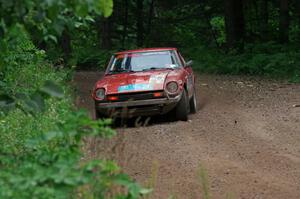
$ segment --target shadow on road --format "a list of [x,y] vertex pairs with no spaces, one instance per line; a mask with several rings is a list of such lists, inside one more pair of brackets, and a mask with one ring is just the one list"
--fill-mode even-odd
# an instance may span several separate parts
[[176,122],[177,120],[173,117],[169,115],[155,115],[157,116],[147,117],[143,117],[125,118],[118,118],[114,120],[113,125],[114,128],[130,128],[145,127],[154,125],[159,124],[169,123],[172,122]]

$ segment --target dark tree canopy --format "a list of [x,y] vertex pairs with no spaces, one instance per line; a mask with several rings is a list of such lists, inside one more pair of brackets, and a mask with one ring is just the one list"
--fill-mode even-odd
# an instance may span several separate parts
[[[183,52],[192,58],[202,62],[200,70],[227,73],[266,74],[271,72],[282,71],[292,74],[294,69],[283,69],[288,57],[286,53],[295,49],[300,45],[300,4],[298,0],[188,0],[184,1],[176,0],[114,0],[113,13],[109,18],[112,2],[104,0],[75,1],[57,0],[49,0],[41,2],[28,0],[14,1],[0,0],[0,34],[4,35],[6,30],[12,25],[18,23],[23,24],[36,46],[46,51],[49,58],[55,62],[62,59],[69,65],[77,65],[84,67],[104,66],[111,52],[126,49],[146,47],[172,46],[181,48]],[[275,62],[271,55],[279,53],[282,59]],[[295,59],[289,62],[296,65],[298,55],[293,54]],[[228,58],[218,62],[213,57],[224,57]],[[288,66],[297,70],[296,66]],[[273,66],[280,67],[274,70]],[[233,59],[232,55],[238,56]]]

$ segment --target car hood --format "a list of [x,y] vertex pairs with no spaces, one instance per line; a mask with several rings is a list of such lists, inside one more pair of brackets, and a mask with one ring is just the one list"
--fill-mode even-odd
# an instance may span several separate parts
[[158,71],[136,72],[124,73],[109,75],[105,76],[103,79],[98,82],[97,83],[96,87],[99,88],[105,88],[106,92],[107,95],[112,94],[123,93],[138,92],[142,91],[159,90],[163,90],[166,77],[168,76],[168,74],[174,72],[171,70],[156,70]]

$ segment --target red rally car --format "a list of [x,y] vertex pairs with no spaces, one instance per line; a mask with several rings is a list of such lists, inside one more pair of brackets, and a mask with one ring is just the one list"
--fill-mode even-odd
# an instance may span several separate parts
[[92,96],[95,102],[95,107],[96,119],[110,117],[124,117],[128,118],[138,116],[149,116],[171,112],[176,116],[176,119],[186,121],[189,113],[195,113],[197,110],[197,104],[195,90],[195,77],[191,67],[192,61],[185,62],[185,61],[176,48],[150,48],[146,49],[131,50],[115,53],[112,57],[109,63],[103,78],[97,82],[94,88]]

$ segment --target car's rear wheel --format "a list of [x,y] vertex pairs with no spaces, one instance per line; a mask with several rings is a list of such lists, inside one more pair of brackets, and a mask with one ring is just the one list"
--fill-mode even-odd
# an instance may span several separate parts
[[197,101],[195,89],[192,97],[193,98],[191,98],[189,103],[190,107],[190,113],[194,113],[193,114],[197,112]]
[[186,121],[188,120],[189,108],[189,102],[188,98],[187,93],[184,89],[182,95],[182,96],[176,107],[176,118],[177,120]]

